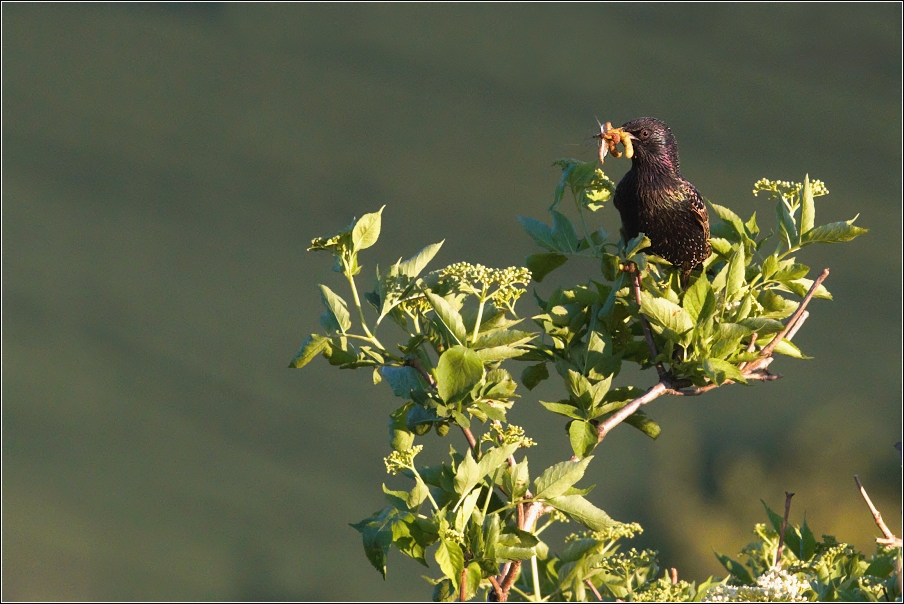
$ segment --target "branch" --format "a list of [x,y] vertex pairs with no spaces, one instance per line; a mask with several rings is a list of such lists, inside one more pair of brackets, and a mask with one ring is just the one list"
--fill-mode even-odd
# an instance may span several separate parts
[[786,497],[784,514],[780,532],[778,545],[775,558],[774,567],[778,568],[782,558],[782,552],[784,545],[784,538],[791,506],[791,500],[794,495],[794,493],[785,492]]
[[489,580],[493,587],[497,602],[505,601],[504,595],[501,587],[495,577],[490,575]]
[[633,400],[624,407],[597,425],[598,437],[600,443],[613,428],[635,412],[642,406],[664,394],[670,390],[669,384],[665,381],[661,381],[652,387],[643,395]]
[[814,295],[816,290],[829,275],[829,270],[827,267],[814,282],[798,308],[786,324],[784,329],[777,334],[773,339],[760,353],[761,359],[751,364],[755,365],[765,358],[770,357],[775,348],[795,326],[801,318],[805,311],[806,307]]
[[860,491],[861,495],[871,512],[874,520],[877,526],[883,534],[884,538],[877,538],[876,542],[883,545],[888,545],[900,548],[902,547],[902,539],[895,536],[883,521],[881,514],[873,504],[861,482],[858,475],[854,474],[854,479]]
[[590,579],[585,579],[585,582],[592,591],[598,601],[603,601],[603,599],[601,595]]
[[503,594],[501,601],[507,601],[508,593],[518,576],[522,562],[521,560],[517,560],[512,563],[506,576],[501,586]]

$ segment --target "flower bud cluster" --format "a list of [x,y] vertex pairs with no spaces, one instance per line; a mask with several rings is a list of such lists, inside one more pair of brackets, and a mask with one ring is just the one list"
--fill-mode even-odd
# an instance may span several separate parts
[[498,306],[505,306],[511,310],[514,303],[524,292],[532,277],[530,272],[527,268],[519,267],[510,267],[503,269],[488,268],[480,264],[475,265],[465,262],[460,262],[451,265],[441,270],[439,275],[444,279],[451,279],[454,283],[457,290],[467,294],[472,294],[480,297],[482,301],[492,301]]
[[757,586],[742,586],[720,585],[708,590],[703,600],[705,602],[803,602],[809,600],[805,593],[809,588],[809,584],[796,576],[784,570],[774,568],[757,578]]
[[[804,187],[803,183],[786,181],[770,180],[763,178],[754,183],[753,195],[758,195],[759,192],[769,192],[772,199],[779,195],[789,201],[794,198],[800,195]],[[828,194],[829,192],[823,181],[814,179],[810,181],[811,190],[814,197]]]
[[490,426],[491,430],[496,433],[495,439],[504,444],[513,444],[518,443],[520,448],[528,448],[536,445],[535,441],[525,435],[525,430],[521,427],[516,425],[510,424],[504,428],[497,422],[493,422]]
[[416,455],[423,449],[423,445],[416,445],[404,451],[393,451],[389,456],[384,458],[384,462],[388,472],[394,475],[406,469],[411,469],[414,467],[413,462]]

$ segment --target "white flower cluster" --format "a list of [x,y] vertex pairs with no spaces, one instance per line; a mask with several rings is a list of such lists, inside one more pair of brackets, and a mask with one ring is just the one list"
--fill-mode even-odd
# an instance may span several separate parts
[[804,594],[809,588],[809,584],[784,570],[774,568],[757,578],[757,586],[741,586],[719,585],[709,590],[703,599],[704,602],[806,602],[809,598]]

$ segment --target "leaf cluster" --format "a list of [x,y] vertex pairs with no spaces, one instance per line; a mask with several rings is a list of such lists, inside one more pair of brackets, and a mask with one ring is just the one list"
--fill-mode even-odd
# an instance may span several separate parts
[[[779,568],[789,575],[795,576],[807,586],[801,594],[805,599],[820,601],[900,601],[901,595],[894,567],[901,556],[901,548],[878,547],[875,553],[868,557],[849,544],[838,542],[832,535],[823,535],[818,541],[805,520],[798,526],[790,523],[785,527],[783,551]],[[769,520],[769,524],[757,524],[754,529],[757,540],[747,545],[740,553],[743,563],[721,554],[715,555],[730,574],[730,584],[738,586],[756,586],[763,583],[761,578],[776,568],[775,563],[783,519],[763,502]]]
[[[388,420],[390,453],[385,459],[387,470],[409,481],[402,490],[382,486],[387,505],[352,526],[361,533],[367,559],[385,577],[391,547],[427,566],[433,560],[442,574],[432,579],[434,600],[468,599],[487,592],[505,598],[587,600],[589,591],[624,600],[700,599],[714,583],[674,583],[661,574],[653,551],[619,553],[618,541],[640,530],[612,519],[586,497],[594,487],[578,487],[609,422],[622,421],[655,439],[662,428],[634,405],[645,391],[635,385],[614,385],[625,362],[659,370],[661,380],[701,387],[748,381],[742,367],[758,359],[772,339],[787,331],[781,321],[792,314],[814,283],[794,254],[809,244],[847,241],[866,231],[848,222],[815,226],[814,197],[827,192],[819,181],[799,183],[759,181],[756,191],[769,193],[776,202],[776,229],[761,234],[755,214],[745,221],[724,206],[709,204],[720,221],[712,227],[712,253],[688,285],[670,264],[647,253],[651,241],[642,234],[630,241],[613,241],[603,228],[590,231],[585,214],[599,209],[611,198],[615,185],[592,163],[560,159],[562,174],[550,206],[551,224],[523,216],[520,223],[543,251],[527,258],[527,267],[491,268],[461,261],[426,273],[443,242],[428,245],[409,258],[373,272],[373,289],[360,295],[357,282],[364,270],[360,255],[379,240],[383,210],[366,214],[332,237],[314,239],[309,250],[330,253],[350,292],[345,299],[326,285],[320,285],[322,333],[310,334],[289,365],[301,368],[319,355],[342,369],[370,368],[374,384],[385,383],[398,401]],[[532,475],[523,450],[536,443],[507,418],[518,397],[516,380],[502,364],[508,360],[527,363],[519,377],[529,391],[555,372],[564,383],[562,399],[539,402],[565,422],[574,457]],[[539,282],[572,258],[590,258],[600,273],[583,284],[555,287],[546,299],[533,293],[539,311],[531,319],[539,331],[526,329],[514,308],[531,281]],[[421,466],[415,460],[430,432],[444,438],[455,428],[468,442],[463,452],[450,445],[448,462]],[[540,539],[552,523],[570,521],[583,527],[556,550]],[[777,353],[807,358],[785,337],[771,346]],[[577,225],[560,210],[567,190],[575,202]],[[386,347],[376,335],[393,324],[393,345]],[[814,295],[831,298],[821,285]]]

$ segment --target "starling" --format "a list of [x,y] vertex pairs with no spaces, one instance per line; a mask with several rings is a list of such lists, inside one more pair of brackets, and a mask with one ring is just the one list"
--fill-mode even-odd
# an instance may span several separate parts
[[644,117],[626,123],[622,127],[609,131],[605,138],[628,139],[625,152],[632,160],[632,167],[617,185],[613,203],[621,215],[623,238],[628,241],[642,232],[651,240],[650,252],[663,258],[680,269],[682,283],[686,284],[690,272],[711,254],[709,239],[709,220],[703,198],[697,189],[680,174],[677,142],[668,126],[656,118]]

